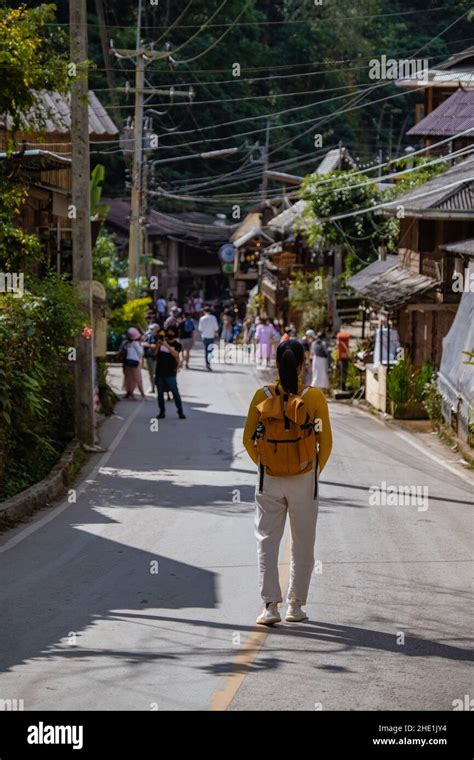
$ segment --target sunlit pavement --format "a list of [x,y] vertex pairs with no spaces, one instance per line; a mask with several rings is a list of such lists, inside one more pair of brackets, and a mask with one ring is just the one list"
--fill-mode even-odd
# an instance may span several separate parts
[[[167,418],[156,423],[156,398],[118,404],[115,415],[100,427],[106,454],[95,454],[69,498],[0,538],[0,699],[23,699],[25,709],[181,710],[186,709],[282,710],[452,709],[452,702],[473,691],[468,669],[474,651],[468,644],[472,620],[470,561],[472,486],[372,418],[343,405],[331,405],[335,450],[322,478],[316,566],[307,608],[310,620],[303,624],[283,624],[262,632],[253,624],[260,609],[253,530],[254,467],[243,450],[241,435],[248,403],[259,381],[251,366],[215,364],[214,373],[206,372],[201,351],[195,348],[190,370],[181,370],[179,378],[187,420],[178,420],[173,402],[167,402]],[[382,484],[428,487],[428,501],[420,505],[394,506],[370,503],[369,488]],[[288,574],[288,534],[282,543],[282,581]]]

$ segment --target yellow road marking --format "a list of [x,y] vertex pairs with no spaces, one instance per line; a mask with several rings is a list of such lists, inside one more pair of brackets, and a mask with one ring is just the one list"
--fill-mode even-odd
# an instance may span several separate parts
[[[222,689],[216,689],[211,698],[209,707],[210,711],[223,711],[227,710],[245,679],[271,631],[271,627],[258,626],[258,629],[250,633],[241,647],[233,662],[231,674],[226,678]],[[283,562],[279,567],[280,584],[282,589],[287,589],[289,580],[290,540],[286,548]]]

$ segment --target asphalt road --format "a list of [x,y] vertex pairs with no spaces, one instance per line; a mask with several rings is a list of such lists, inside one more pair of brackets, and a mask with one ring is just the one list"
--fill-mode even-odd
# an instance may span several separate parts
[[[204,370],[201,355],[195,355],[194,368],[179,375],[188,420],[178,421],[173,403],[167,403],[168,415],[154,430],[155,400],[119,403],[116,415],[101,427],[106,454],[95,454],[73,492],[61,504],[36,514],[28,523],[0,537],[0,699],[23,699],[25,709],[185,710],[360,710],[452,710],[453,701],[472,693],[472,503],[473,490],[467,473],[460,475],[373,418],[343,405],[330,405],[335,441],[334,453],[322,477],[316,566],[308,603],[309,622],[261,630],[253,624],[260,609],[253,530],[254,467],[243,450],[241,436],[247,405],[258,383],[253,369],[245,366],[220,366],[211,374]],[[387,485],[428,487],[428,500],[421,505],[391,506],[370,503],[369,487]],[[280,552],[282,582],[288,576],[288,534]]]

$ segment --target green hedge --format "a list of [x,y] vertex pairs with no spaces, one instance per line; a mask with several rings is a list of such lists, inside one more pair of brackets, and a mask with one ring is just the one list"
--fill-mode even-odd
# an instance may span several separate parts
[[19,298],[9,294],[0,294],[0,500],[8,498],[33,484],[45,476],[57,460],[68,441],[73,437],[74,426],[73,405],[73,362],[68,360],[68,350],[84,325],[78,297],[71,284],[53,275],[42,281],[26,283],[24,294]]

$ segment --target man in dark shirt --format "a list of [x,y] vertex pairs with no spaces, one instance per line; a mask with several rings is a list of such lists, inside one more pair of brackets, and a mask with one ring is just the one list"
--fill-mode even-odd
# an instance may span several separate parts
[[184,419],[186,418],[183,412],[182,403],[177,384],[177,372],[180,365],[180,355],[182,351],[182,346],[177,339],[177,329],[171,326],[166,329],[165,334],[159,335],[159,339],[156,345],[156,373],[155,378],[158,395],[159,414],[157,416],[158,420],[165,418],[165,409],[164,394],[165,390],[172,392],[178,414],[179,419]]

